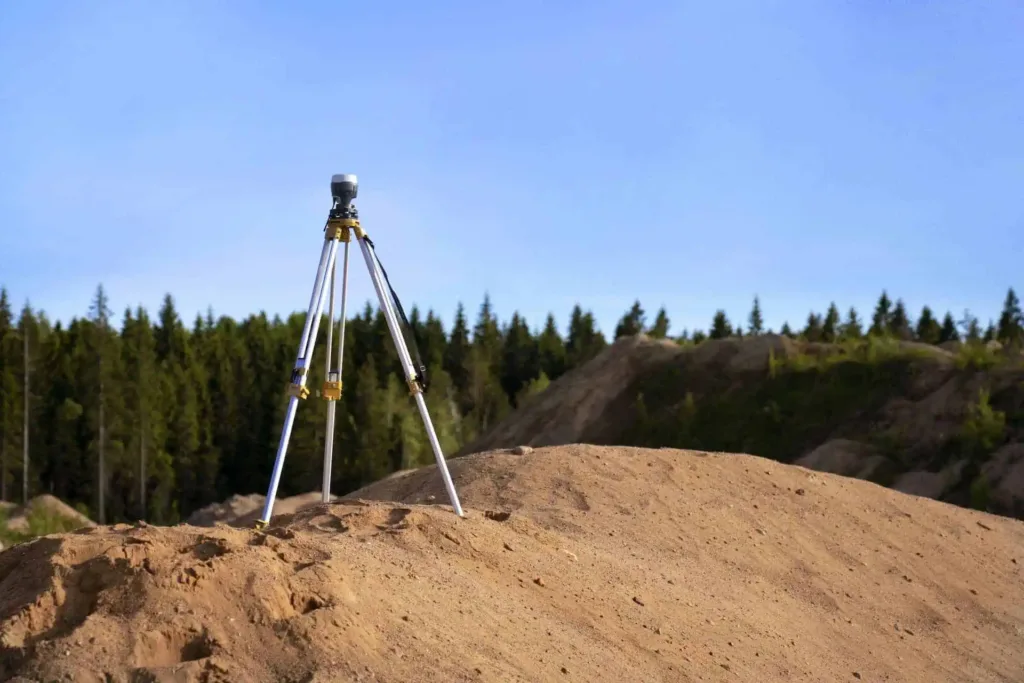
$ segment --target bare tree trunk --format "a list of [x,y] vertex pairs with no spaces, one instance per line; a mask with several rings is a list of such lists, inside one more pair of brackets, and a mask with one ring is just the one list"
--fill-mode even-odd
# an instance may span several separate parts
[[99,499],[98,504],[98,523],[101,525],[105,524],[105,487],[104,464],[105,429],[104,414],[104,390],[102,372],[102,357],[100,363],[99,404],[99,430],[98,495]]
[[28,320],[26,316],[24,328],[24,398],[23,433],[23,472],[22,491],[23,505],[28,505],[29,442],[30,379]]
[[142,425],[142,429],[140,447],[140,494],[141,506],[140,519],[145,520],[147,511],[146,502],[146,464],[145,421],[143,417]]
[[7,416],[5,412],[4,417],[4,424],[0,424],[0,501],[5,501],[7,498],[7,468],[6,445],[7,440],[6,423]]

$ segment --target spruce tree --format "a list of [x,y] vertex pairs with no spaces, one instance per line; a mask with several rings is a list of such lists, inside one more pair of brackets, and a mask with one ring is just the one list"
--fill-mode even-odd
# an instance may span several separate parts
[[918,341],[930,344],[938,344],[942,335],[942,328],[939,323],[935,318],[929,306],[925,305],[922,309],[916,326],[915,335]]
[[510,403],[515,407],[515,399],[524,386],[537,377],[541,371],[537,344],[525,320],[515,311],[504,335],[500,382]]
[[963,340],[967,343],[974,343],[981,340],[981,329],[977,317],[972,314],[969,310],[965,309],[962,318],[958,323],[962,332]]
[[821,336],[823,341],[833,343],[838,339],[839,333],[840,315],[835,303],[833,301],[827,310],[825,318],[822,324]]
[[820,342],[823,338],[823,323],[821,315],[811,312],[808,316],[807,322],[803,331],[802,335],[807,341],[814,342]]
[[636,300],[620,320],[617,325],[615,331],[615,339],[628,336],[634,336],[641,333],[644,329],[645,321],[645,313],[639,301],[640,300]]
[[990,319],[988,325],[985,329],[982,340],[986,343],[996,340],[996,328],[994,322]]
[[869,336],[883,336],[889,333],[891,327],[892,303],[884,289],[876,305],[872,318],[872,322],[868,332]]
[[[447,336],[442,322],[433,311],[429,309],[425,322],[419,335],[423,360],[429,371],[437,365],[439,369],[443,369],[444,358],[447,345]],[[428,374],[432,379],[434,375],[431,370]],[[433,384],[433,378],[430,383]]]
[[667,315],[665,308],[661,307],[656,314],[655,321],[647,331],[647,335],[655,339],[663,339],[667,337],[670,325],[670,321]]
[[578,303],[571,313],[566,345],[566,356],[567,370],[580,366],[598,355],[607,345],[606,341],[602,333],[597,329],[596,322],[591,312],[584,313]]
[[764,333],[764,328],[763,317],[759,300],[759,297],[755,295],[752,309],[748,317],[748,331],[751,336],[756,336]]
[[938,343],[940,344],[952,341],[959,341],[959,336],[955,322],[951,313],[947,312],[944,317],[940,331]]
[[863,335],[863,330],[861,321],[855,308],[852,305],[848,311],[846,320],[842,327],[842,338],[849,340],[855,340],[860,339]]
[[546,319],[544,327],[537,339],[537,346],[541,371],[550,379],[555,380],[565,372],[566,364],[566,346],[558,330],[555,320],[554,315],[549,313]]
[[898,299],[894,307],[889,320],[889,327],[888,331],[890,335],[898,339],[905,340],[910,340],[913,336],[911,322],[907,314],[905,305],[901,299]]
[[995,336],[1001,343],[1012,346],[1020,346],[1024,340],[1024,318],[1019,299],[1011,286],[1008,291],[1004,301]]
[[0,287],[0,501],[7,501],[9,495],[8,484],[10,473],[10,461],[13,460],[14,436],[17,431],[17,408],[18,386],[16,376],[16,355],[14,347],[16,334],[13,325],[13,315],[6,289]]
[[33,390],[31,378],[34,354],[32,352],[33,340],[38,341],[37,329],[30,304],[26,302],[21,314],[18,326],[18,334],[21,339],[22,382],[21,387],[22,407],[21,444],[22,448],[21,493],[22,505],[27,505],[30,499],[29,490],[29,480],[31,468],[31,431],[33,403]]
[[724,310],[718,309],[714,315],[709,335],[709,339],[723,339],[733,335],[733,330],[731,325]]
[[93,326],[91,330],[92,336],[91,350],[96,363],[95,388],[96,392],[95,417],[95,431],[97,465],[96,474],[96,500],[97,520],[100,525],[106,524],[106,491],[108,475],[107,450],[108,433],[107,416],[107,402],[110,396],[113,372],[111,367],[113,360],[113,343],[110,326],[111,311],[109,307],[109,301],[101,283],[97,288],[89,312]]
[[467,407],[466,399],[469,389],[469,380],[467,366],[469,360],[470,348],[469,332],[463,304],[460,302],[457,306],[453,326],[444,355],[443,368],[451,377],[460,408],[464,413]]
[[785,337],[792,338],[795,336],[791,328],[788,323],[789,322],[784,322],[780,330],[780,335]]

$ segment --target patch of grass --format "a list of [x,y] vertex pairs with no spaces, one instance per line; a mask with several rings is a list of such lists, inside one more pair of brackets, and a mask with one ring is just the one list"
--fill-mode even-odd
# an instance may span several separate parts
[[63,533],[75,530],[82,526],[80,522],[60,515],[55,514],[50,511],[33,509],[28,516],[29,532],[29,536],[34,537],[43,536],[56,533]]
[[0,510],[0,541],[5,549],[23,541],[28,540],[29,536],[12,531],[7,528],[9,518],[7,510]]
[[0,511],[0,540],[5,548],[38,537],[56,533],[63,533],[72,531],[81,527],[80,523],[72,519],[59,515],[47,510],[33,509],[27,517],[28,527],[28,532],[21,532],[10,530],[7,526],[10,514],[6,511]]

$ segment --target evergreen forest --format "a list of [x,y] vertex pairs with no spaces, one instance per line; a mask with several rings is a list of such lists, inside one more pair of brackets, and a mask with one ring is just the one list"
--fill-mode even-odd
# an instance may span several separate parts
[[[304,312],[283,319],[260,314],[239,321],[209,312],[187,324],[168,294],[154,317],[141,307],[125,310],[119,328],[113,324],[107,293],[99,286],[86,315],[62,325],[27,304],[17,313],[5,290],[0,289],[0,500],[19,502],[42,493],[54,494],[102,524],[142,519],[163,525],[178,522],[200,507],[238,493],[265,493],[286,406],[285,390],[304,322]],[[486,296],[473,317],[459,304],[450,331],[433,312],[410,311],[410,326],[428,373],[427,401],[442,448],[449,456],[565,373],[591,359],[616,338],[641,334],[668,338],[671,321],[663,308],[649,318],[639,300],[623,315],[609,340],[598,328],[593,315],[578,305],[572,311],[564,335],[552,314],[536,328],[518,314],[500,323]],[[338,406],[332,491],[345,494],[397,470],[433,462],[430,447],[401,372],[383,314],[369,304],[345,324],[343,396]],[[810,341],[833,342],[878,336],[937,344],[952,342],[1022,345],[1024,322],[1017,294],[1008,290],[998,319],[983,323],[968,312],[939,314],[926,306],[913,319],[902,301],[883,292],[867,319],[852,308],[842,313],[834,303],[791,328],[787,323],[777,333]],[[325,402],[317,398],[325,367],[326,325],[321,325],[309,383],[312,395],[299,407],[279,496],[319,490],[325,436]],[[747,318],[735,323],[720,309],[705,330],[686,330],[672,338],[680,344],[698,344],[707,339],[769,334],[757,297]]]

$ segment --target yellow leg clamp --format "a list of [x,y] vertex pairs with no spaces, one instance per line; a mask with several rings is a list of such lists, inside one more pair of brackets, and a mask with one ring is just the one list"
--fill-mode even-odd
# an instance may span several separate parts
[[324,400],[335,401],[340,400],[342,393],[342,381],[325,381],[322,390],[321,395]]
[[325,232],[325,239],[329,240],[336,239],[342,242],[350,242],[351,236],[350,231],[354,231],[358,239],[365,235],[360,226],[358,219],[349,218],[347,219],[328,219],[327,226]]
[[414,396],[422,391],[422,390],[419,384],[416,379],[406,380],[410,391],[410,395]]
[[303,400],[309,396],[309,389],[302,385],[293,383],[288,385],[286,391],[288,395]]
[[259,531],[265,529],[267,526],[267,522],[259,519],[254,522],[254,529]]

